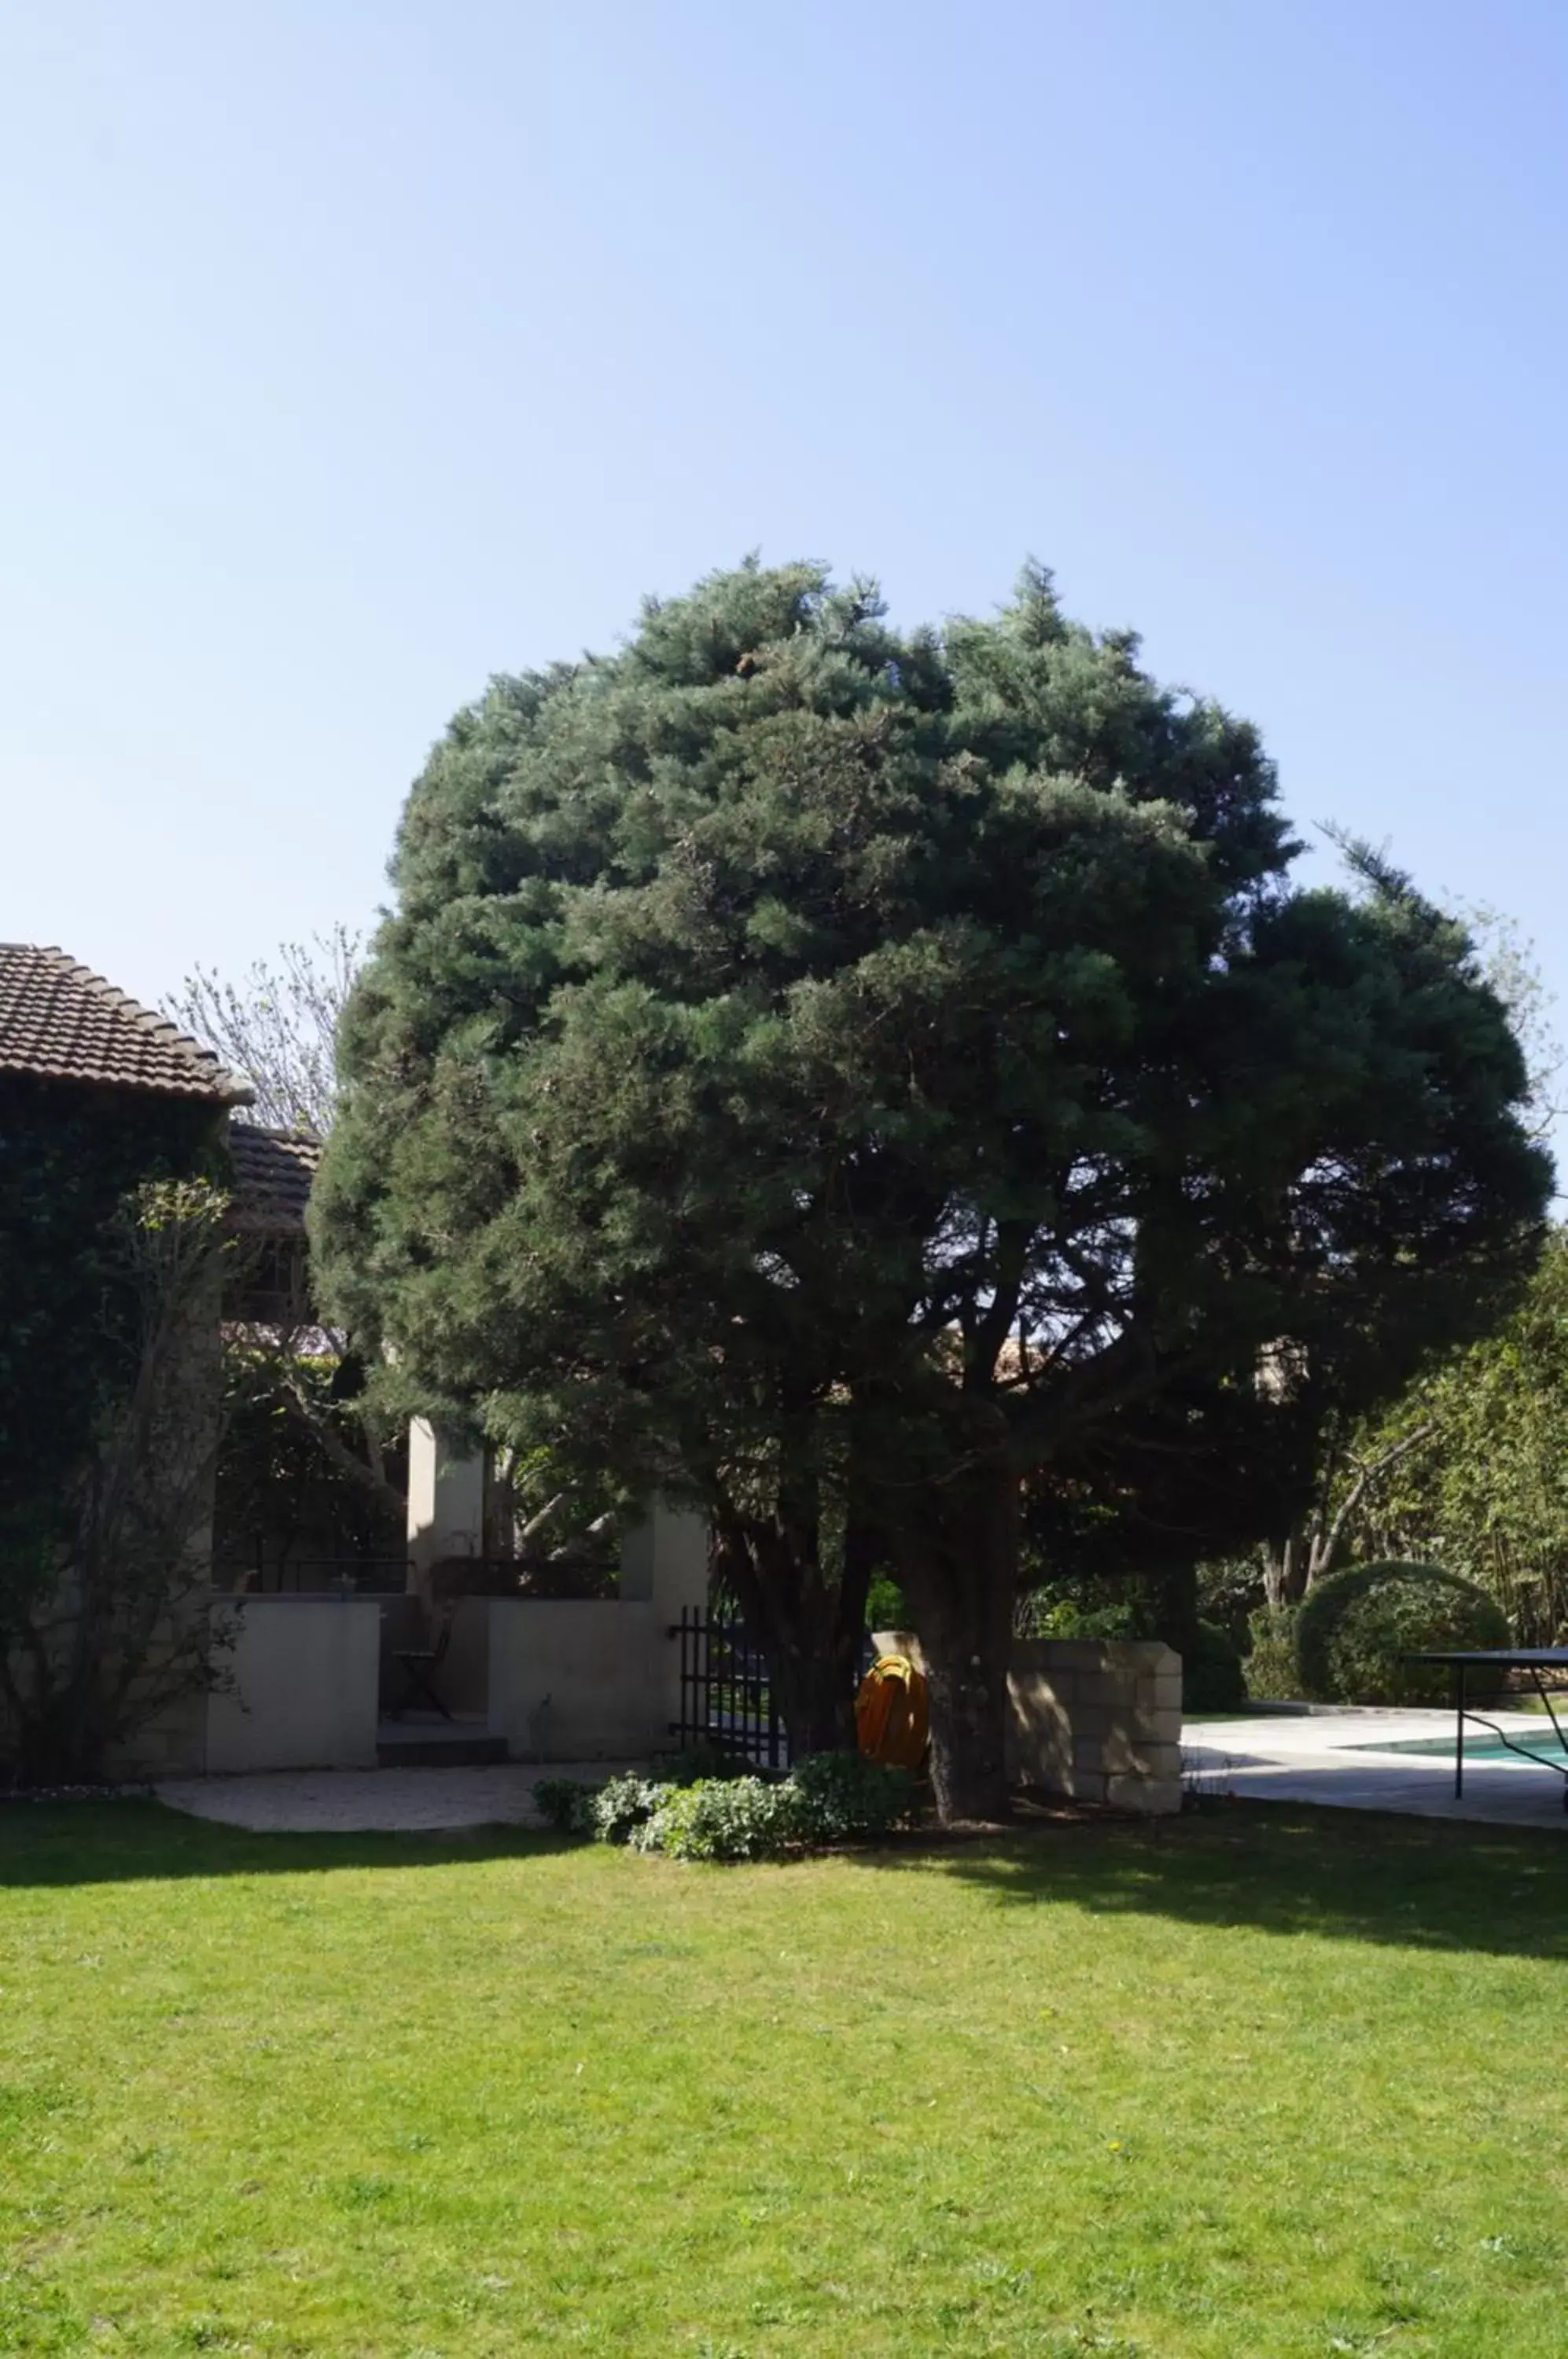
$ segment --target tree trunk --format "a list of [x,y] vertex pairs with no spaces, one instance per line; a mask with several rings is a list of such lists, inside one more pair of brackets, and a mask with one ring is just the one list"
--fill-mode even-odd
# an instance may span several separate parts
[[825,1635],[826,1646],[802,1645],[799,1636],[767,1645],[774,1689],[794,1761],[814,1753],[855,1749],[854,1702],[859,1666],[861,1631],[844,1631],[834,1616]]
[[938,1814],[943,1824],[1002,1820],[1010,1812],[1010,1789],[1007,1766],[1007,1686],[1018,1552],[1018,1484],[1004,1466],[982,1469],[928,1501],[929,1519],[905,1527],[896,1538],[898,1571],[913,1614],[929,1684],[931,1735],[931,1774]]
[[1282,1611],[1300,1599],[1305,1587],[1307,1556],[1310,1544],[1303,1527],[1294,1526],[1282,1536],[1266,1542],[1263,1556],[1264,1586],[1267,1607],[1272,1612]]
[[1155,1636],[1188,1661],[1198,1652],[1200,1618],[1196,1564],[1190,1561],[1171,1563],[1154,1575],[1151,1585],[1153,1591]]

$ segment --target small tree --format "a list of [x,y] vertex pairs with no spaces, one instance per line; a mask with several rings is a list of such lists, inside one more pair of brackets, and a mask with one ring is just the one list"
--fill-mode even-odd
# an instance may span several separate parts
[[236,984],[198,966],[166,1005],[166,1012],[181,1028],[213,1049],[227,1067],[250,1082],[256,1103],[239,1117],[276,1129],[304,1130],[324,1139],[332,1129],[337,1097],[335,1042],[337,1027],[361,959],[360,938],[340,922],[327,935],[281,945],[276,964],[258,960]]
[[1520,1644],[1555,1645],[1568,1637],[1568,1232],[1558,1228],[1522,1298],[1493,1334],[1440,1361],[1379,1417],[1368,1419],[1353,1435],[1353,1456],[1385,1472],[1362,1497],[1344,1473],[1329,1498],[1345,1519],[1344,1558],[1429,1558],[1487,1590],[1508,1614]]
[[405,1458],[393,1437],[366,1418],[357,1372],[337,1350],[337,1338],[318,1330],[305,1335],[231,1325],[225,1329],[223,1352],[224,1430],[220,1452],[215,1515],[215,1552],[219,1562],[236,1569],[256,1547],[285,1560],[297,1540],[354,1558],[390,1557],[403,1551],[406,1514]]
[[[313,1307],[291,1326],[251,1326],[231,1335],[225,1388],[236,1414],[224,1487],[232,1506],[246,1493],[259,1512],[256,1482],[269,1462],[280,1483],[337,1478],[359,1495],[362,1514],[402,1522],[405,1499],[387,1423],[365,1391],[365,1369],[351,1332],[318,1319]],[[340,1019],[362,959],[360,937],[341,923],[307,943],[285,942],[273,961],[258,960],[235,982],[199,966],[167,1004],[168,1015],[250,1082],[256,1097],[245,1117],[269,1128],[330,1136],[338,1103],[336,1038]],[[266,1423],[274,1412],[284,1419],[300,1451],[271,1447]]]
[[227,1198],[205,1181],[148,1181],[128,1197],[112,1221],[102,1264],[108,1282],[101,1325],[115,1372],[102,1398],[90,1447],[68,1487],[63,1516],[38,1508],[11,1521],[0,1551],[0,1683],[12,1755],[26,1783],[101,1777],[115,1751],[181,1698],[219,1680],[229,1634],[207,1611],[212,1503],[219,1425],[218,1321],[223,1275],[234,1252],[223,1223]]

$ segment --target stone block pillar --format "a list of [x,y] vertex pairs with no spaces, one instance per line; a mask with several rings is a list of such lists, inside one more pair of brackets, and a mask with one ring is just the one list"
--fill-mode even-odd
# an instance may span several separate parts
[[428,1419],[412,1420],[409,1436],[407,1533],[410,1587],[428,1599],[431,1568],[447,1557],[482,1556],[485,1549],[485,1453],[459,1449]]
[[675,1508],[659,1500],[651,1505],[642,1521],[626,1528],[622,1541],[620,1596],[624,1606],[646,1603],[651,1609],[648,1625],[648,1677],[660,1730],[667,1732],[681,1712],[681,1645],[668,1635],[688,1607],[700,1614],[706,1610],[709,1583],[709,1531],[705,1516],[689,1510]]
[[1008,1763],[1015,1779],[1046,1791],[1151,1816],[1181,1809],[1181,1657],[1159,1642],[1015,1641],[1009,1669]]
[[624,1601],[650,1601],[673,1623],[686,1605],[702,1611],[707,1601],[709,1572],[709,1537],[706,1520],[702,1515],[656,1501],[640,1522],[627,1527],[622,1539],[619,1594]]

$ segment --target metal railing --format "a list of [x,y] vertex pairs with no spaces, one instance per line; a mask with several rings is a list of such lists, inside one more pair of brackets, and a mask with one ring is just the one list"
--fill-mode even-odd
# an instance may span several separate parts
[[740,1622],[717,1619],[688,1605],[667,1635],[680,1648],[679,1715],[669,1731],[681,1750],[713,1749],[740,1758],[753,1767],[779,1771],[789,1767],[789,1741],[779,1711],[767,1658]]
[[365,1556],[349,1555],[267,1557],[259,1547],[252,1556],[223,1555],[213,1559],[213,1588],[255,1595],[319,1593],[331,1591],[379,1595],[400,1594],[409,1586],[409,1560],[407,1556]]

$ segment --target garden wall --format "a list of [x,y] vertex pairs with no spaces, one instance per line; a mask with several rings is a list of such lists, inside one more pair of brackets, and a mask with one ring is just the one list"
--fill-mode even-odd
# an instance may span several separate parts
[[650,1602],[493,1599],[473,1602],[487,1608],[489,1679],[488,1729],[506,1738],[511,1758],[561,1761],[633,1759],[670,1747],[679,1652],[667,1637],[668,1614]]
[[212,1773],[299,1767],[356,1767],[376,1766],[382,1601],[374,1597],[285,1595],[233,1600],[239,1636],[230,1658],[235,1690],[207,1698],[205,1760],[198,1766]]
[[1158,1642],[1066,1640],[1016,1641],[1009,1669],[1009,1767],[1018,1782],[1047,1792],[1145,1814],[1172,1813],[1181,1808],[1181,1662],[1175,1651]]
[[702,1519],[659,1506],[624,1538],[619,1597],[613,1600],[465,1598],[454,1628],[450,1666],[466,1701],[473,1701],[478,1663],[487,1664],[484,1701],[488,1729],[506,1737],[511,1757],[568,1761],[639,1758],[669,1748],[680,1707],[680,1652],[670,1633],[684,1607],[702,1608],[708,1590],[708,1539]]

